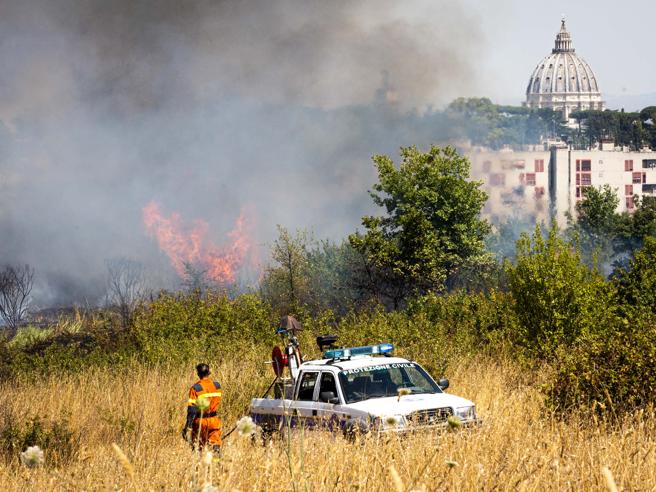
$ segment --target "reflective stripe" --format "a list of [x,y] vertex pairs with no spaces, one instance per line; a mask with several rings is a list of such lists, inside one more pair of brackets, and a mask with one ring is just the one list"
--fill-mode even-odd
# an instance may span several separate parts
[[222,391],[219,391],[217,392],[204,393],[197,396],[200,398],[201,397],[211,398],[212,397],[218,397],[222,395]]
[[196,399],[189,398],[191,399],[188,400],[188,404],[190,405],[194,405],[196,403]]

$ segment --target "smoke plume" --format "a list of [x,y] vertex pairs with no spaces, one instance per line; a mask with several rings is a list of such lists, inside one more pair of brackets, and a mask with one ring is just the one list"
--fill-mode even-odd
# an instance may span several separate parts
[[430,117],[430,108],[470,90],[477,75],[469,62],[481,48],[475,19],[455,2],[439,1],[396,2],[391,0],[322,1],[98,0],[32,0],[24,2],[0,1],[0,207],[0,262],[26,262],[36,267],[38,303],[42,306],[74,302],[97,302],[103,295],[105,259],[125,256],[144,263],[157,287],[170,287],[178,279],[166,253],[142,225],[142,211],[152,200],[184,217],[206,220],[207,243],[226,244],[242,207],[251,205],[259,228],[249,240],[262,250],[277,225],[312,228],[318,236],[338,239],[354,229],[370,205],[366,191],[375,180],[369,158],[373,153],[395,153],[400,145],[437,141],[444,132]]

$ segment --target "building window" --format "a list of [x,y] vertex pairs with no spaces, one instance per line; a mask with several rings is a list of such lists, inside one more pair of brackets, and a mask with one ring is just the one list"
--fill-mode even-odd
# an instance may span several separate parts
[[633,185],[625,185],[625,195],[628,196],[633,196]]
[[625,171],[633,171],[633,160],[625,160]]
[[576,188],[576,198],[580,198],[581,196],[581,189],[578,185]]
[[656,168],[656,159],[643,159],[642,163],[642,167],[646,169],[652,169]]
[[483,162],[482,170],[486,173],[490,172],[491,168],[492,162],[488,160],[487,160]]
[[538,199],[544,196],[545,192],[545,188],[541,186],[542,187],[535,187],[535,195],[536,199]]
[[638,184],[642,183],[642,173],[640,172],[633,172],[632,175],[632,181],[634,184]]
[[536,184],[536,174],[534,173],[526,173],[526,178],[525,176],[526,182],[526,186],[535,186]]
[[576,171],[579,172],[580,170],[580,160],[577,159],[576,162]]
[[540,172],[544,172],[544,160],[542,159],[536,159],[535,162],[535,171],[536,173]]
[[581,178],[580,181],[580,185],[585,186],[589,186],[592,184],[591,181],[591,173],[582,173],[580,174]]
[[631,197],[627,197],[625,198],[626,202],[626,208],[629,209],[629,210],[634,208],[634,199],[631,195]]
[[588,160],[581,160],[581,171],[587,172],[591,171],[591,160],[587,159]]
[[505,186],[505,174],[503,173],[495,173],[490,175],[490,184],[493,186]]

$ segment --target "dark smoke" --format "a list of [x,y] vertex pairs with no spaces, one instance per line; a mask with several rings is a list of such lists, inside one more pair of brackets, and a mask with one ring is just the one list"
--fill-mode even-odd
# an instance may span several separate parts
[[38,301],[41,306],[74,302],[97,302],[103,295],[105,258],[127,257],[142,261],[153,275],[153,285],[169,286],[173,276],[167,260],[142,230],[141,208],[152,199],[190,219],[207,219],[219,243],[245,204],[254,204],[260,245],[270,240],[277,224],[313,228],[317,235],[338,238],[355,229],[370,203],[366,192],[375,178],[369,158],[373,153],[395,153],[400,145],[438,141],[445,130],[425,110],[471,90],[476,74],[469,62],[480,49],[475,20],[454,2],[336,1],[270,1],[234,2],[163,0],[2,1],[0,8],[0,262],[28,262],[36,268]]

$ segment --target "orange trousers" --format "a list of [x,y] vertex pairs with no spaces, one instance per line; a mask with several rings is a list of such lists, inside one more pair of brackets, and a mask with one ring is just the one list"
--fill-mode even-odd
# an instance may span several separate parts
[[215,417],[203,418],[202,419],[198,418],[194,420],[192,428],[192,440],[193,444],[199,443],[200,447],[204,447],[205,445],[216,446],[221,446],[222,442],[221,437],[221,431],[222,427],[220,418],[216,416]]

